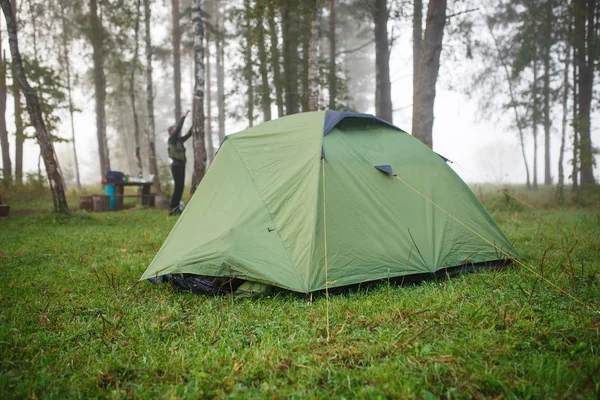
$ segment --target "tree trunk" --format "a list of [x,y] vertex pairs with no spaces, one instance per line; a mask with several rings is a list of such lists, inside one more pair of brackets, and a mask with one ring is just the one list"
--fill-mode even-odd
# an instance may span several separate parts
[[175,121],[179,120],[182,114],[181,97],[181,36],[180,21],[179,0],[171,0],[172,8],[172,37],[173,59],[173,76],[174,88],[175,106],[174,111]]
[[571,44],[569,43],[571,35],[571,28],[570,24],[571,22],[569,19],[569,29],[568,38],[565,42],[565,57],[564,66],[563,83],[562,106],[563,111],[561,129],[561,142],[559,155],[558,168],[557,198],[561,201],[564,199],[564,165],[563,167],[566,137],[567,121],[568,105],[569,83],[569,73]]
[[137,74],[137,69],[139,53],[139,26],[141,10],[140,9],[140,4],[141,0],[137,0],[136,11],[136,18],[134,26],[134,51],[130,76],[129,87],[129,91],[132,110],[132,114],[134,126],[134,132],[135,152],[138,177],[143,177],[143,166],[141,154],[139,119],[137,114],[136,97],[136,86],[135,82]]
[[223,20],[224,18],[220,10],[220,0],[218,0],[218,4],[216,14],[217,21],[216,24],[218,31],[216,41],[216,58],[217,80],[218,126],[219,145],[223,142],[225,135],[225,106],[224,83],[224,25]]
[[537,169],[538,161],[538,118],[539,114],[538,91],[538,69],[537,48],[534,44],[533,67],[532,65],[533,71],[532,94],[533,100],[532,123],[533,147],[533,183],[532,187],[534,191],[538,189],[538,167]]
[[298,27],[303,26],[302,33],[296,33],[301,37],[302,51],[302,60],[301,58],[302,65],[299,79],[301,87],[301,95],[299,96],[300,102],[300,111],[304,112],[308,111],[309,78],[310,48],[310,37],[312,21],[310,15],[310,4],[312,0],[301,2],[301,20],[298,21]]
[[389,49],[387,29],[388,15],[387,0],[375,0],[373,11],[374,29],[376,52],[376,87],[375,104],[376,116],[377,116],[393,124],[393,116],[391,96],[391,85],[389,71]]
[[90,22],[91,28],[90,39],[93,51],[95,97],[96,121],[100,166],[100,172],[103,177],[111,168],[110,165],[109,154],[106,131],[106,117],[105,113],[106,93],[106,80],[104,70],[104,32],[98,11],[97,5],[97,0],[90,0]]
[[329,88],[329,103],[328,107],[331,111],[336,109],[337,87],[337,79],[336,56],[336,15],[335,0],[329,0],[329,50],[329,80],[328,84]]
[[552,185],[552,178],[550,168],[550,140],[551,126],[550,103],[551,92],[550,83],[550,76],[551,72],[550,61],[551,56],[550,52],[551,42],[551,30],[550,26],[553,18],[551,4],[548,2],[542,6],[544,9],[543,36],[542,46],[543,52],[543,66],[544,70],[543,87],[543,94],[544,102],[543,107],[544,119],[543,123],[544,129],[544,185]]
[[297,67],[299,63],[298,50],[298,41],[296,25],[296,15],[291,10],[297,8],[297,2],[294,0],[287,3],[281,10],[282,37],[283,43],[283,64],[284,66],[283,77],[285,88],[285,101],[286,115],[298,113],[298,84]]
[[162,193],[162,192],[159,178],[155,142],[155,126],[153,102],[154,98],[153,91],[152,47],[151,40],[151,32],[150,27],[151,21],[150,0],[144,0],[145,24],[146,61],[147,104],[148,121],[147,132],[147,138],[149,146],[149,171],[152,176],[153,174],[153,187],[156,193]]
[[421,45],[420,56],[417,69],[417,80],[414,89],[413,119],[412,123],[413,127],[413,135],[429,147],[433,148],[432,134],[434,118],[434,106],[436,90],[436,84],[439,70],[444,30],[446,19],[446,0],[430,0],[428,8],[425,32]]
[[273,72],[273,78],[275,87],[277,110],[278,108],[278,117],[284,116],[283,84],[282,86],[280,67],[280,54],[278,46],[278,36],[277,27],[275,21],[275,11],[274,0],[268,0],[267,5],[267,15],[269,27],[270,42],[271,64]]
[[64,58],[63,64],[65,68],[69,109],[71,130],[72,138],[71,137],[74,161],[74,166],[76,177],[76,182],[78,190],[81,191],[82,189],[80,178],[80,176],[76,146],[74,119],[74,108],[72,96],[71,77],[71,69],[69,49],[69,39],[67,35],[67,22],[64,13],[64,6],[61,1],[60,6],[62,29],[63,58]]
[[206,154],[204,140],[204,126],[205,122],[204,109],[204,94],[205,76],[203,40],[204,34],[203,29],[202,12],[201,5],[203,0],[194,0],[192,8],[192,21],[194,28],[194,49],[195,71],[195,81],[193,103],[193,117],[192,132],[194,156],[194,167],[191,188],[193,194],[204,176],[206,169]]
[[261,77],[261,101],[263,112],[264,121],[268,121],[271,120],[271,106],[270,87],[268,73],[268,66],[269,62],[267,56],[265,42],[264,13],[265,9],[263,3],[259,2],[256,7],[256,19],[257,41],[259,60],[259,65]]
[[[422,28],[422,11],[423,7],[422,0],[414,0],[413,5],[413,105],[412,109],[413,113],[412,118],[413,128],[412,126],[413,135],[415,132],[414,124],[417,118],[416,112],[418,108],[414,106],[419,102],[417,88],[419,80],[419,63],[421,59],[422,49],[422,41],[423,37]],[[488,28],[495,41],[495,37],[489,24],[488,23]],[[496,47],[499,52],[497,44]]]
[[3,55],[1,31],[0,32],[0,143],[2,152],[3,182],[5,186],[9,186],[12,181],[12,165],[11,163],[7,128],[6,121],[7,90],[6,83],[6,76],[5,61]]
[[518,110],[514,92],[513,83],[506,60],[506,54],[502,50],[498,41],[493,31],[491,24],[488,21],[487,28],[494,42],[497,54],[497,58],[496,61],[502,65],[504,70],[509,90],[511,108],[513,109],[515,117],[515,122],[517,126],[519,135],[522,156],[524,161],[526,176],[526,185],[528,189],[531,189],[530,173],[524,144],[524,134],[520,116]]
[[579,101],[578,124],[579,131],[580,182],[584,190],[586,185],[595,183],[593,172],[593,165],[594,159],[592,151],[592,145],[590,132],[591,125],[590,116],[593,93],[594,65],[595,67],[596,52],[595,35],[597,34],[596,29],[596,9],[597,3],[593,0],[575,0],[575,42],[578,49],[577,56],[577,60],[579,72]]
[[[24,129],[22,116],[21,93],[21,89],[19,85],[18,79],[16,79],[16,71],[12,67],[13,83],[14,116],[15,120],[15,179],[17,183],[23,183],[23,146],[25,137],[24,136]],[[15,29],[18,29],[17,6],[17,0],[12,0],[13,13],[15,25]]]
[[579,135],[578,112],[578,80],[577,47],[573,47],[573,73],[572,77],[573,107],[573,114],[572,119],[573,123],[573,144],[572,167],[572,171],[571,176],[573,184],[572,187],[572,191],[576,193],[576,198],[579,193]]
[[244,77],[246,81],[247,93],[246,107],[248,123],[251,128],[253,126],[254,114],[253,66],[252,43],[251,9],[249,0],[244,0],[244,6],[245,12],[244,16],[245,24],[245,42],[244,53],[245,63],[243,71]]
[[53,145],[51,141],[45,125],[37,96],[35,92],[28,83],[22,63],[18,45],[17,30],[10,0],[1,0],[1,4],[6,20],[9,39],[9,44],[14,66],[16,71],[16,76],[23,91],[26,99],[28,111],[35,129],[37,138],[46,169],[50,186],[52,192],[54,205],[55,210],[60,213],[68,213],[69,211],[65,193],[64,181],[58,165]]
[[205,138],[207,150],[207,165],[211,164],[214,158],[215,152],[212,137],[212,86],[211,73],[210,50],[210,32],[208,28],[206,30],[206,45],[205,49],[206,65],[206,81],[205,85],[206,95],[206,124],[205,128],[206,134]]
[[311,0],[309,14],[311,23],[309,45],[309,51],[308,55],[309,59],[308,66],[308,91],[307,95],[308,99],[308,111],[318,111],[319,95],[319,75],[318,66],[319,48],[318,25],[318,13],[317,0]]

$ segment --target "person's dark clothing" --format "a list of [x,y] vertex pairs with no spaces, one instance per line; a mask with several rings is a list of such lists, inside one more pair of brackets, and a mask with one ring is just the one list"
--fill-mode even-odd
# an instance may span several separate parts
[[174,189],[170,205],[171,213],[176,213],[180,203],[184,188],[186,157],[184,144],[191,136],[191,128],[185,136],[181,137],[181,130],[186,117],[184,115],[179,121],[176,127],[169,137],[168,142],[168,152],[169,156],[172,160],[171,170],[174,181]]
[[174,181],[174,189],[171,201],[170,206],[171,213],[178,213],[179,207],[184,188],[185,170],[185,164],[178,163],[177,164],[175,160],[171,166],[171,170]]

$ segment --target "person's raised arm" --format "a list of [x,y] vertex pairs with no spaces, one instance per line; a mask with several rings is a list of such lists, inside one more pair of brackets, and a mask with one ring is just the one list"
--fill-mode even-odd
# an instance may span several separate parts
[[186,117],[190,111],[188,110],[187,110],[182,117],[181,117],[171,135],[172,136],[176,137],[179,136]]
[[182,137],[182,141],[184,142],[188,140],[191,136],[192,132],[192,128],[191,126],[188,132],[185,136]]

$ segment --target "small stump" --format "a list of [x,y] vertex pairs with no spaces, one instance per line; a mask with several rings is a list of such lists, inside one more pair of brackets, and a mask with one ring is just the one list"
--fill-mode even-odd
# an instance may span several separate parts
[[8,217],[9,215],[10,205],[0,204],[0,217]]

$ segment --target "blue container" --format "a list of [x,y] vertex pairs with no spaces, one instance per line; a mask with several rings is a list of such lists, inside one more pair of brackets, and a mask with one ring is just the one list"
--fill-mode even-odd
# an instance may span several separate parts
[[109,203],[110,201],[110,206],[109,206],[111,210],[114,210],[116,206],[115,195],[115,187],[112,185],[105,185],[105,194],[110,196]]

